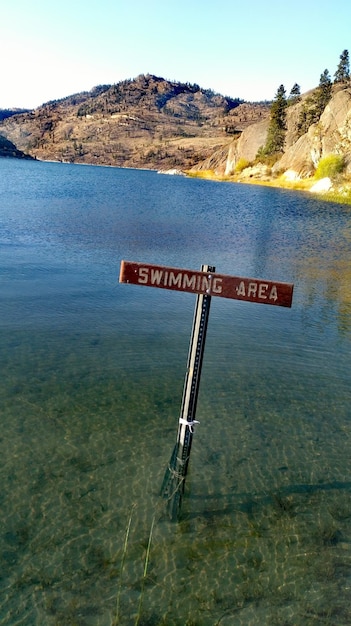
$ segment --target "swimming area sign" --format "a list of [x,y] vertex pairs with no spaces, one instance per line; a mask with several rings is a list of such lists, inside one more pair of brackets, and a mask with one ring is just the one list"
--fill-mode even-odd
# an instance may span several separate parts
[[293,285],[289,283],[233,276],[215,273],[191,270],[136,262],[122,261],[121,264],[119,282],[192,293],[200,295],[208,295],[286,307],[291,307],[293,291]]

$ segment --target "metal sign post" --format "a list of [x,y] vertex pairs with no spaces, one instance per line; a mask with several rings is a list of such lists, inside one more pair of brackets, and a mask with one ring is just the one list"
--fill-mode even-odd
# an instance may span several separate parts
[[213,266],[203,265],[201,271],[197,271],[133,262],[121,261],[119,282],[189,292],[197,295],[187,366],[176,444],[163,480],[161,495],[167,499],[167,509],[171,520],[176,521],[179,516],[189,462],[194,428],[196,422],[196,408],[199,390],[201,372],[209,314],[212,295],[222,297],[278,306],[292,307],[293,284],[216,274]]
[[[166,471],[161,490],[161,495],[167,499],[167,510],[172,521],[177,520],[180,512],[182,498],[184,491],[186,478],[190,456],[194,427],[196,423],[196,410],[206,336],[211,300],[211,295],[197,295],[191,338],[190,341],[188,358],[179,423],[177,439],[169,465]],[[202,271],[207,273],[216,271],[214,267],[202,266]]]

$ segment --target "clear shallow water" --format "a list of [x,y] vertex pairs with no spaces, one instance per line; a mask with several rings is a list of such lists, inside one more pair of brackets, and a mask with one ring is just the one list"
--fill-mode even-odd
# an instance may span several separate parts
[[[161,176],[151,172],[0,160],[0,367],[1,450],[0,619],[5,625],[123,625],[142,624],[187,626],[287,624],[349,624],[351,620],[350,334],[351,308],[350,284],[351,210],[285,191]],[[117,284],[121,258],[198,269],[202,263],[214,264],[219,272],[296,283],[292,310],[213,298],[197,416],[201,423],[195,435],[180,524],[169,523],[159,491],[175,440],[194,304],[193,295]],[[151,545],[144,578],[145,561],[150,537]]]

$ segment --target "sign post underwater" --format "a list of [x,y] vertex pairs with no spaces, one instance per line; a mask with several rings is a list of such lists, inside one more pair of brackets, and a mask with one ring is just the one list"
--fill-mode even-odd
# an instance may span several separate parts
[[119,282],[193,293],[197,295],[188,358],[176,444],[163,480],[161,495],[167,499],[167,510],[171,520],[176,521],[179,517],[191,450],[194,428],[197,423],[196,416],[196,409],[211,301],[211,296],[216,296],[278,306],[292,307],[293,284],[216,274],[213,266],[203,265],[200,271],[196,271],[134,262],[121,261]]
[[[206,294],[199,294],[197,298],[194,314],[193,325],[189,348],[188,358],[178,430],[177,440],[167,469],[164,478],[160,494],[167,499],[167,507],[170,519],[174,521],[178,518],[181,506],[191,449],[193,434],[196,421],[196,410],[207,329],[210,310],[211,296]],[[202,266],[202,271],[207,273],[216,271],[214,267]]]

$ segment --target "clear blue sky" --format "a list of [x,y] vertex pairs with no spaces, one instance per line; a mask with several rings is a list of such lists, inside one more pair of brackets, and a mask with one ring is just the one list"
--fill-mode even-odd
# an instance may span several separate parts
[[146,73],[182,82],[195,83],[223,94],[248,100],[272,99],[281,83],[288,92],[296,81],[304,92],[318,85],[321,73],[327,68],[333,77],[343,49],[351,50],[351,0],[128,0],[0,0],[1,15],[0,62],[0,108],[23,107],[33,108],[49,100],[56,99],[106,83],[111,84]]

